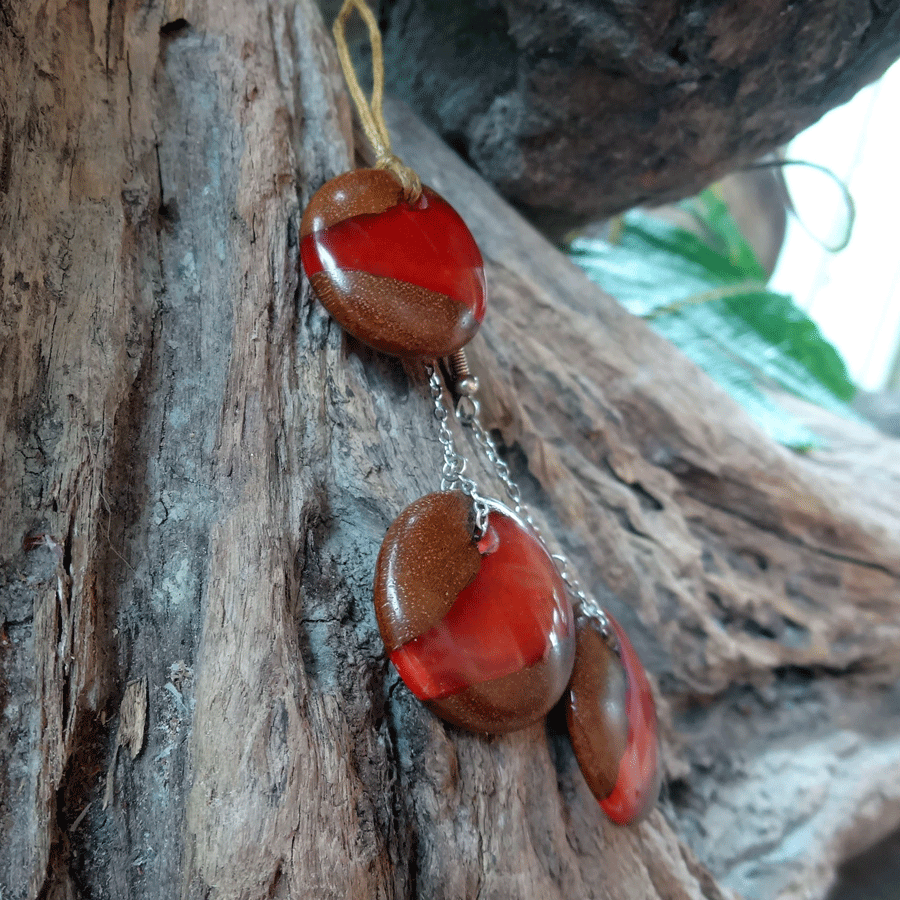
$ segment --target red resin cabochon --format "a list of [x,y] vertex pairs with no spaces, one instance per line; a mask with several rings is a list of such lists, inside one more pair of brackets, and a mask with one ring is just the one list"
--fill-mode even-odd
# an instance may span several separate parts
[[661,773],[659,769],[657,724],[654,700],[643,666],[624,630],[612,617],[607,616],[619,642],[619,655],[627,677],[626,709],[629,725],[628,742],[620,763],[616,784],[609,796],[599,802],[601,807],[613,822],[624,825],[638,823],[653,809],[659,794]]
[[489,532],[479,545],[483,553],[480,569],[474,579],[461,591],[447,614],[435,626],[391,653],[391,659],[406,684],[420,700],[427,701],[448,697],[473,686],[510,675],[558,655],[570,669],[574,648],[574,626],[572,609],[563,583],[552,560],[535,533],[509,516],[493,508],[489,515]]
[[301,257],[304,268],[322,302],[346,330],[375,348],[405,356],[442,356],[453,352],[471,339],[485,315],[486,289],[482,257],[471,233],[457,212],[435,192],[426,187],[413,205],[405,200],[400,186],[388,172],[363,169],[332,179],[313,197],[302,224]]

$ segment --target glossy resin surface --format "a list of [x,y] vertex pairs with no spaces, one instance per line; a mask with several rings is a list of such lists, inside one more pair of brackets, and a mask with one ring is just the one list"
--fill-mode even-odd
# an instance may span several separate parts
[[566,711],[571,739],[579,765],[590,788],[611,820],[622,825],[634,824],[645,818],[653,808],[658,797],[660,784],[657,727],[654,701],[644,669],[625,632],[612,617],[608,617],[618,643],[619,653],[611,649],[602,635],[596,620],[579,616],[577,623],[577,654],[566,702]]
[[416,204],[407,203],[399,184],[389,172],[364,168],[338,177],[325,184],[313,197],[301,221],[301,261],[314,291],[335,319],[351,334],[377,349],[399,356],[431,358],[447,356],[472,339],[485,315],[486,292],[482,257],[470,232],[454,209],[427,186]]
[[470,730],[507,732],[539,720],[563,694],[571,672],[575,651],[573,614],[564,585],[549,554],[532,530],[510,511],[498,504],[491,505],[487,533],[478,544],[473,537],[472,502],[462,494],[452,492],[427,495],[408,507],[391,526],[380,553],[376,574],[375,603],[379,626],[392,662],[408,687],[440,716]]

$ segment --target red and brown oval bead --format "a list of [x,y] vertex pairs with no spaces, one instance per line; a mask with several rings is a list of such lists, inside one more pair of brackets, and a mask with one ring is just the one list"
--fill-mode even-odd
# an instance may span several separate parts
[[409,204],[399,183],[391,173],[376,168],[351,171],[326,183],[312,198],[301,220],[301,260],[315,294],[344,329],[363,342],[383,352],[407,358],[436,358],[450,355],[471,340],[485,315],[486,291],[482,256],[467,226],[453,208],[435,192],[425,186],[418,200]]
[[381,548],[376,569],[374,598],[379,628],[391,660],[409,689],[440,717],[468,730],[499,733],[521,729],[543,717],[563,695],[571,674],[575,651],[574,617],[565,587],[549,554],[533,530],[506,508],[490,500],[486,534],[476,542],[473,501],[458,491],[428,494],[407,507],[390,527]]
[[580,615],[576,622],[577,647],[572,677],[566,699],[566,715],[570,736],[577,760],[588,785],[609,818],[619,825],[639,823],[655,807],[660,787],[660,774],[655,706],[645,671],[625,632],[617,622],[606,614],[618,647],[618,653],[611,648],[596,619]]

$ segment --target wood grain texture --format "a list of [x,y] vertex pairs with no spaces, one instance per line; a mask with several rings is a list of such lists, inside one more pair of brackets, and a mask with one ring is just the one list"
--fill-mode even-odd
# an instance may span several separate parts
[[[448,728],[411,698],[385,663],[370,598],[375,559],[387,526],[410,501],[436,488],[441,455],[423,376],[344,338],[298,276],[298,226],[305,201],[351,162],[350,117],[329,40],[312,3],[96,2],[38,5],[16,0],[0,7],[0,555],[0,889],[4,897],[263,898],[725,898],[735,885],[751,896],[822,896],[835,861],[898,823],[898,511],[888,494],[899,482],[897,445],[867,434],[867,455],[844,449],[801,459],[773,446],[688,362],[602,295],[401,108],[391,109],[396,148],[464,215],[487,257],[494,308],[474,348],[488,416],[538,516],[632,635],[659,687],[670,796],[663,809],[633,832],[606,824],[554,722],[490,740]],[[117,754],[123,704],[146,678],[145,737]],[[801,849],[797,860],[778,853],[782,837]],[[493,491],[500,487],[475,463],[471,470]]]
[[[900,55],[900,3],[895,0],[693,0],[689,4],[663,0],[490,0],[450,3],[440,0],[379,0],[376,4],[383,27],[389,91],[407,101],[512,202],[564,233],[580,220],[595,221],[639,204],[656,205],[696,193],[717,179],[779,149],[796,134],[876,78]],[[336,11],[341,0],[321,0],[323,8]]]
[[[624,625],[661,692],[663,755],[668,781],[663,800],[669,821],[713,871],[721,888],[755,898],[825,896],[837,860],[882,837],[900,823],[900,775],[893,763],[900,748],[900,695],[897,690],[900,587],[900,532],[896,520],[900,490],[900,442],[807,408],[804,415],[832,441],[830,450],[799,456],[769,442],[739,408],[690,363],[599,291],[465,168],[451,166],[404,106],[392,105],[390,119],[397,151],[462,212],[487,260],[493,315],[469,350],[488,417],[545,528],[575,560],[581,578]],[[569,748],[563,742],[556,765],[569,766]]]

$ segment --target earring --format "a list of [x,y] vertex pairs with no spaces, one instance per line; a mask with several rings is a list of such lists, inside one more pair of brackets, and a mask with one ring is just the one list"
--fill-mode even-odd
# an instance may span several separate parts
[[[335,41],[347,81],[365,131],[377,155],[375,168],[351,171],[326,183],[312,198],[301,220],[301,260],[314,292],[333,317],[354,337],[382,352],[406,358],[434,359],[453,354],[472,339],[485,315],[486,290],[482,257],[470,232],[456,211],[434,191],[422,185],[416,173],[394,155],[382,110],[384,73],[380,34],[374,15],[363,0],[346,0],[334,24]],[[367,101],[358,82],[344,35],[344,24],[355,8],[369,27],[373,54],[373,89],[371,101]]]
[[[659,788],[656,715],[646,674],[623,629],[588,597],[571,574],[566,559],[549,552],[495,443],[481,423],[477,380],[470,374],[463,348],[478,330],[486,311],[484,264],[473,237],[457,213],[393,154],[381,107],[384,79],[380,35],[375,17],[363,0],[346,0],[333,27],[348,86],[377,157],[375,168],[349,172],[326,183],[312,198],[301,221],[301,260],[313,292],[347,332],[379,351],[424,363],[444,457],[440,490],[415,500],[392,522],[379,553],[374,583],[375,614],[388,656],[409,690],[438,716],[464,729],[492,733],[512,732],[538,721],[565,696],[566,717],[576,758],[588,784],[609,817],[621,825],[639,821],[653,808]],[[509,505],[484,495],[466,474],[466,456],[458,451],[448,421],[454,416],[506,488]],[[355,9],[369,26],[373,60],[373,94],[369,102],[358,84],[344,36],[344,24]],[[448,400],[435,360],[447,358],[448,384],[458,401]]]
[[466,461],[455,447],[442,385],[434,367],[428,365],[429,383],[445,455],[441,491],[425,496],[407,507],[389,528],[376,565],[374,598],[379,627],[392,662],[411,691],[440,717],[470,730],[498,733],[516,730],[539,720],[558,702],[568,684],[575,657],[574,612],[562,577],[538,534],[521,515],[521,508],[510,509],[496,500],[483,497],[474,482],[464,476]]
[[472,339],[485,315],[485,284],[482,258],[470,232],[453,208],[427,186],[408,194],[391,171],[376,168],[351,171],[330,181],[314,195],[301,221],[301,255],[304,268],[317,297],[347,332],[381,352],[408,358],[439,358],[453,353]]

